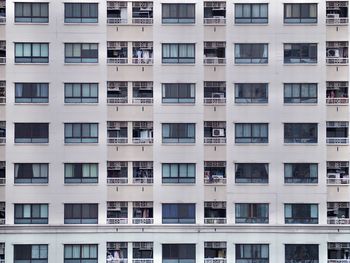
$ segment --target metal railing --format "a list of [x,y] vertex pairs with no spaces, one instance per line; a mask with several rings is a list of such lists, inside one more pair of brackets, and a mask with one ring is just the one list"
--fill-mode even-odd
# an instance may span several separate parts
[[107,24],[127,24],[127,19],[121,18],[107,18]]
[[147,259],[132,259],[132,263],[153,263],[153,259],[149,259],[145,258]]
[[135,144],[153,144],[153,138],[132,138],[132,143]]
[[326,58],[326,63],[329,64],[348,64],[349,59],[347,58]]
[[327,224],[350,224],[350,218],[327,218]]
[[349,143],[349,139],[347,138],[326,138],[326,143],[329,144],[347,144]]
[[329,176],[328,174],[327,180],[327,184],[330,185],[349,185],[350,183],[350,178],[348,177],[343,178],[335,177],[329,177]]
[[123,97],[119,98],[107,98],[107,103],[110,104],[124,104],[128,103],[128,98],[126,97]]
[[207,184],[226,184],[226,178],[220,177],[214,177],[214,176],[211,178],[204,178],[204,183]]
[[5,144],[6,142],[6,138],[0,138],[0,144]]
[[133,224],[153,224],[154,220],[153,218],[133,218],[132,221]]
[[107,143],[110,144],[124,144],[128,143],[128,138],[107,138]]
[[5,185],[6,183],[6,178],[0,178],[0,185]]
[[132,18],[132,24],[153,24],[153,18]]
[[128,219],[126,218],[107,218],[107,224],[126,224],[128,223]]
[[328,259],[328,261],[326,262],[331,263],[350,263],[350,259]]
[[127,184],[128,182],[128,178],[107,178],[107,184]]
[[326,98],[326,103],[329,104],[347,104],[349,103],[349,99],[347,98]]
[[226,218],[204,218],[204,223],[207,224],[226,224],[227,221]]
[[226,263],[226,258],[205,258],[204,261],[204,263]]
[[153,58],[132,58],[132,64],[153,64]]
[[226,98],[204,98],[204,104],[225,104],[226,102]]
[[207,144],[225,144],[226,142],[226,138],[220,137],[205,137],[204,139],[204,143]]
[[219,18],[204,18],[204,19],[203,23],[207,25],[216,24],[226,24],[226,18],[221,17]]
[[153,104],[153,98],[132,98],[132,103],[135,104]]
[[0,64],[6,64],[6,57],[0,57]]
[[128,62],[128,58],[107,58],[107,64],[127,64]]
[[133,178],[133,183],[136,184],[153,184],[153,178]]
[[326,18],[326,24],[329,25],[333,25],[348,24],[349,20],[348,18],[343,18],[343,17],[341,18]]
[[0,219],[0,225],[4,225],[5,223],[5,219]]
[[204,58],[204,59],[203,63],[206,64],[226,64],[226,58]]

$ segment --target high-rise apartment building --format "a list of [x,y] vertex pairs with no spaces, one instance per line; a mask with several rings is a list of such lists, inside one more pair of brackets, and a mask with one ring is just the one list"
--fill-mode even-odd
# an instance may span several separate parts
[[0,0],[0,263],[306,263],[350,263],[349,92],[349,51],[348,0],[332,0],[118,0]]

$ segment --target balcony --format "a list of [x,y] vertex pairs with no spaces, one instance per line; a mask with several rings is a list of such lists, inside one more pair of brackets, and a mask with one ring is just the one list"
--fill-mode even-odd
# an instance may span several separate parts
[[225,263],[227,262],[226,259],[227,258],[205,258],[204,261],[204,263]]
[[204,4],[204,19],[203,23],[206,25],[225,25],[226,23],[226,2],[219,2],[205,1]]
[[327,205],[327,223],[330,224],[350,224],[350,215],[349,213],[350,203],[346,202],[328,202]]
[[204,104],[209,105],[222,105],[226,104],[226,82],[222,81],[218,82],[213,82],[205,81],[204,84]]
[[127,144],[128,142],[128,136],[127,132],[128,132],[127,122],[120,122],[108,121],[107,124],[107,143],[110,144],[114,145],[117,144]]
[[153,122],[134,122],[132,123],[133,127],[133,134],[132,143],[137,144],[152,144],[153,142]]
[[154,220],[153,218],[133,218],[132,220],[133,224],[153,224]]
[[327,176],[327,184],[330,185],[349,185],[350,182],[349,175],[342,174],[338,173],[328,173]]
[[348,57],[348,41],[344,41],[334,42],[327,41],[326,44],[326,63],[330,65],[347,65],[349,60]]
[[349,143],[348,128],[348,122],[346,121],[340,121],[332,122],[330,121],[326,123],[327,127],[326,134],[326,143],[329,145],[346,145]]
[[132,259],[132,263],[153,263],[154,261],[153,259],[145,258],[141,258],[139,259]]
[[6,102],[6,81],[0,81],[0,104],[5,104]]
[[4,121],[0,121],[0,145],[4,145],[6,142],[6,122]]
[[6,0],[0,0],[0,24],[5,24],[6,22]]
[[132,42],[133,57],[132,58],[132,64],[137,64],[148,65],[153,64],[153,42]]
[[330,242],[328,244],[328,258],[327,262],[330,263],[350,263],[350,243]]
[[128,62],[128,42],[112,41],[108,41],[107,44],[107,64],[111,65],[118,64],[116,65],[123,64],[127,64]]
[[226,142],[226,122],[209,121],[205,121],[204,124],[204,143],[207,144],[225,144]]
[[348,23],[348,1],[327,1],[326,4],[326,24],[329,25],[347,25]]
[[107,103],[110,104],[124,104],[128,103],[128,83],[126,82],[120,82],[112,81],[108,81],[107,84]]
[[149,25],[153,24],[153,2],[132,2],[132,24]]
[[107,184],[114,184],[112,185],[119,184],[127,184],[128,182],[128,164],[127,162],[109,161],[107,163]]
[[326,97],[326,103],[329,105],[342,105],[347,104],[349,103],[348,92],[348,81],[327,81],[326,88],[327,86]]
[[224,161],[205,161],[204,164],[204,184],[226,184],[226,162]]
[[227,223],[227,219],[225,218],[204,218],[204,224],[225,224]]
[[107,249],[106,262],[109,263],[127,263],[128,261],[127,257],[128,255],[128,243],[126,242],[107,242]]
[[143,162],[133,162],[133,183],[136,184],[153,184],[153,162],[149,161],[145,161]]
[[204,263],[226,263],[226,250],[227,250],[226,246],[226,242],[205,242],[204,245]]
[[111,201],[107,202],[107,224],[127,224],[128,222],[128,203],[126,202],[109,202]]
[[0,225],[4,225],[5,223],[5,202],[0,202]]
[[140,202],[133,202],[133,218],[132,220],[133,224],[153,224],[154,220],[153,219],[153,202],[147,202],[144,201]]
[[225,51],[226,46],[226,42],[204,42],[204,64],[207,65],[226,64]]
[[151,81],[147,81],[145,82],[132,82],[133,94],[132,103],[135,104],[143,104],[141,105],[148,104],[153,104],[153,82]]
[[227,220],[226,219],[226,202],[218,202],[214,201],[216,202],[204,202],[204,223],[207,224],[226,224]]
[[133,257],[132,262],[135,263],[152,263],[154,262],[153,257],[153,242],[133,242],[132,245],[133,253]]
[[109,1],[107,1],[107,23],[108,25],[121,24],[127,24],[128,20],[127,19],[127,2]]

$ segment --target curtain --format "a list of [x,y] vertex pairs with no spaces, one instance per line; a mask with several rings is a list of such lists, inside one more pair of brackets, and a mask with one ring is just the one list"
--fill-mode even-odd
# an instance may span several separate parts
[[251,16],[255,18],[260,17],[260,6],[262,5],[256,4],[252,4],[252,14]]
[[267,58],[268,56],[268,45],[267,44],[263,44],[263,56],[261,57]]
[[32,245],[32,254],[31,258],[34,259],[39,259],[40,257],[40,249],[39,245]]
[[267,245],[260,245],[261,249],[261,258],[268,258],[269,256],[269,246]]
[[313,18],[317,17],[317,4],[310,4],[309,7],[310,8],[309,12],[309,16]]
[[15,96],[18,97],[22,97],[23,91],[23,84],[15,84]]
[[48,205],[40,205],[40,217],[43,218],[47,218],[48,216]]
[[260,17],[268,17],[268,5],[266,4],[261,4],[260,7]]
[[19,57],[23,56],[23,44],[15,44],[15,56]]
[[31,217],[31,205],[23,205],[23,218],[27,218]]
[[310,177],[317,178],[318,174],[317,164],[310,164]]
[[15,178],[18,178],[19,174],[18,175],[19,168],[19,164],[15,164]]
[[285,14],[286,18],[288,18],[292,17],[292,4],[285,4]]
[[241,56],[240,47],[242,46],[239,44],[235,44],[235,56],[236,58],[240,58]]
[[72,164],[65,164],[65,177],[66,177],[70,178],[74,176],[74,165]]
[[33,164],[32,167],[33,173],[33,177],[40,177],[40,164]]
[[23,56],[27,57],[31,56],[31,44],[20,44],[23,45]]
[[243,17],[249,18],[251,15],[251,5],[249,4],[244,4],[243,7]]
[[242,4],[236,4],[235,7],[235,17],[237,18],[242,17],[243,13],[243,8]]
[[195,177],[195,164],[188,164],[187,170],[188,168],[187,174],[188,172],[187,176],[190,177]]
[[90,133],[91,137],[97,137],[98,135],[98,124],[90,124]]
[[80,245],[73,245],[72,248],[72,254],[71,258],[80,258]]
[[48,177],[48,165],[46,164],[41,164],[40,167],[40,176],[46,178]]
[[318,205],[314,204],[309,206],[311,206],[311,216],[310,214],[311,218],[317,218],[318,216]]
[[90,258],[90,252],[89,245],[82,245],[82,258]]
[[285,217],[287,218],[291,218],[292,216],[292,206],[290,204],[286,204],[288,205],[285,205]]
[[170,172],[169,177],[178,177],[179,175],[179,166],[176,164],[171,164],[170,167]]
[[91,177],[90,170],[90,164],[83,164],[82,167],[82,177]]
[[187,127],[187,137],[193,138],[195,135],[195,124],[188,124]]
[[81,45],[79,44],[69,44],[67,45],[72,45],[72,52],[71,56],[76,57],[81,57]]
[[31,15],[31,4],[29,3],[23,3],[23,16],[30,17]]
[[284,168],[285,172],[285,177],[289,178],[293,177],[293,169],[292,164],[285,164],[285,170]]

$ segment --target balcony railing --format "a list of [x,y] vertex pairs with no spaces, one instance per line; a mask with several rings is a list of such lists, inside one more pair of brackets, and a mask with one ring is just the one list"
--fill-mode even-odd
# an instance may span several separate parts
[[0,225],[4,225],[5,223],[5,219],[0,219]]
[[226,142],[226,138],[218,137],[208,137],[204,138],[204,143],[207,144],[225,144]]
[[0,185],[5,185],[6,183],[6,178],[0,178]]
[[153,24],[153,18],[132,18],[132,23],[135,24]]
[[128,138],[108,138],[107,141],[108,144],[124,144],[128,143]]
[[326,98],[326,103],[329,104],[347,104],[349,103],[349,99],[347,98]]
[[153,142],[153,138],[132,138],[132,143],[137,144],[152,144]]
[[223,25],[226,24],[226,18],[222,17],[217,17],[219,18],[204,18],[204,24],[209,25],[215,24],[219,24]]
[[204,263],[226,263],[226,258],[205,258],[204,261]]
[[153,259],[150,259],[147,258],[143,259],[132,259],[132,263],[153,263]]
[[326,262],[331,263],[350,263],[350,259],[328,259],[328,261]]
[[153,184],[153,178],[133,178],[133,183],[136,184]]
[[227,221],[226,218],[204,218],[204,223],[207,224],[226,224]]
[[126,218],[107,218],[107,224],[126,224],[128,223],[128,219]]
[[5,104],[6,102],[6,97],[0,97],[0,104]]
[[350,179],[349,176],[345,176],[342,178],[340,178],[340,175],[336,173],[330,173],[328,174],[327,175],[327,184],[330,185],[348,185],[350,183]]
[[153,218],[133,218],[132,220],[133,224],[153,224],[154,220]]
[[110,104],[124,104],[128,103],[128,98],[126,97],[123,97],[119,98],[107,98],[107,103]]
[[5,263],[5,260],[1,259],[0,258],[0,263]]
[[0,145],[3,144],[7,143],[6,142],[6,138],[0,138]]
[[226,58],[205,58],[203,63],[206,64],[226,64]]
[[127,64],[128,62],[128,58],[107,58],[107,64]]
[[347,144],[349,143],[349,139],[347,138],[326,138],[326,143],[329,144]]
[[133,98],[132,101],[133,104],[153,104],[153,98]]
[[225,104],[226,102],[226,98],[204,98],[204,104]]
[[0,17],[0,24],[5,24],[6,22],[6,17]]
[[107,178],[107,184],[127,184],[128,182],[128,178]]
[[110,263],[128,263],[128,259],[126,258],[122,258],[124,259],[107,259],[107,261],[105,262]]
[[0,64],[6,64],[6,58],[4,57],[0,57]]
[[326,18],[326,24],[329,25],[335,25],[348,24],[349,20],[348,18],[342,17],[340,18]]
[[132,58],[132,64],[153,64],[153,58]]
[[347,58],[326,58],[326,63],[329,64],[348,64],[349,59]]
[[119,18],[107,18],[107,24],[127,24],[127,19]]
[[226,178],[225,178],[221,176],[213,175],[212,178],[204,178],[204,183],[207,184],[226,184]]
[[327,223],[330,224],[350,224],[350,218],[327,218]]

